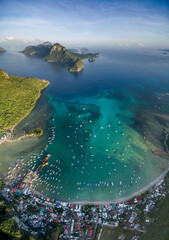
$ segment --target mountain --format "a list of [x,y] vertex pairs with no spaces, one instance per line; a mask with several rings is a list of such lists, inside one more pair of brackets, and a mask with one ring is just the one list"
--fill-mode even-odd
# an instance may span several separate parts
[[82,59],[87,58],[94,57],[98,57],[99,55],[98,53],[94,54],[90,53],[84,54],[74,53],[69,50],[68,51],[65,47],[58,43],[56,43],[53,45],[49,42],[45,42],[45,43],[35,46],[29,46],[25,48],[26,49],[21,52],[29,56],[35,57],[39,57],[49,62],[54,62],[62,66],[66,66],[70,72],[79,72],[84,68],[84,64]]
[[30,46],[26,47],[22,52],[21,50],[21,53],[25,53],[24,54],[29,56],[43,58],[48,55],[49,55],[50,51],[52,47],[52,44],[49,42],[45,42],[45,43],[35,46]]
[[4,48],[0,47],[0,53],[5,53],[6,51]]
[[81,71],[84,67],[84,65],[83,60],[77,57],[74,57],[70,51],[69,51],[64,47],[58,43],[55,43],[51,49],[50,54],[43,59],[47,60],[49,62],[55,62],[59,64],[60,65],[64,66],[68,66],[69,68],[68,70],[71,72],[77,72]]

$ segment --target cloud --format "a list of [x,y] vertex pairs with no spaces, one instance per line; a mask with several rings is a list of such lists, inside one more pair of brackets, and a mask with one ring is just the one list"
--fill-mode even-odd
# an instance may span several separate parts
[[46,0],[40,1],[26,0],[22,1],[16,0],[15,3],[13,1],[5,0],[3,6],[0,0],[0,7],[2,10],[2,14],[0,23],[1,31],[4,40],[5,36],[13,35],[14,38],[35,39],[35,38],[53,41],[70,41],[75,42],[82,41],[100,43],[105,43],[116,42],[116,44],[128,47],[133,44],[141,46],[153,43],[166,42],[168,38],[169,11],[162,12],[162,8],[159,7],[149,6],[140,2],[136,4],[131,1],[116,0],[112,1],[105,0],[85,0],[87,1],[79,0],[66,0]]
[[0,42],[2,42],[13,41],[14,39],[14,37],[12,36],[7,36],[9,37],[0,38]]
[[141,43],[136,44],[141,47],[145,47],[145,44],[144,44],[140,42]]
[[13,36],[9,36],[8,38],[7,36],[7,40],[12,41],[14,40],[14,37]]
[[5,42],[3,43],[8,42],[18,43],[31,44],[39,44],[44,42],[43,40],[37,39],[32,40],[32,39],[17,38],[15,38],[12,36],[9,36],[5,37],[0,37],[0,41],[1,43]]
[[117,46],[124,47],[130,47],[131,45],[131,43],[125,42],[119,42],[118,41]]

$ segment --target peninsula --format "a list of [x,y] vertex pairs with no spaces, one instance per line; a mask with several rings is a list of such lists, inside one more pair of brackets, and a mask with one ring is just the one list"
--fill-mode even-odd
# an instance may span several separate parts
[[12,128],[17,124],[30,113],[35,106],[36,102],[40,96],[41,95],[41,91],[49,85],[49,82],[45,80],[41,80],[36,78],[27,78],[9,75],[4,71],[0,69],[0,97],[1,95],[0,102],[0,128],[1,132]]
[[43,58],[45,60],[49,62],[54,62],[62,66],[68,67],[68,71],[73,72],[80,72],[84,67],[83,59],[87,58],[98,57],[99,55],[99,53],[94,53],[96,54],[91,53],[83,54],[72,52],[71,51],[66,49],[65,47],[58,43],[56,43],[53,45],[49,42],[45,42],[45,43],[35,46],[29,46],[27,47],[22,51],[21,52],[28,56],[35,57]]
[[4,53],[7,52],[4,48],[0,47],[0,53]]

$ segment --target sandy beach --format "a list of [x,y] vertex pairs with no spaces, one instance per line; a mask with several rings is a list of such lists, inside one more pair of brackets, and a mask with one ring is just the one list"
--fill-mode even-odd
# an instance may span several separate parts
[[[117,200],[107,201],[67,201],[60,199],[55,199],[58,200],[60,202],[64,202],[69,203],[83,205],[103,205],[112,204],[116,204],[128,201],[134,197],[136,197],[144,193],[152,187],[160,182],[166,175],[169,170],[169,168],[164,172],[157,178],[148,184],[147,186],[132,194],[123,198],[115,199]],[[32,193],[35,194],[39,195],[45,198],[49,198],[50,200],[50,197],[46,196],[46,195],[39,192],[33,189],[31,189]]]
[[120,198],[116,200],[108,201],[101,201],[95,202],[97,201],[92,202],[82,201],[78,201],[72,202],[72,203],[84,205],[100,205],[111,204],[115,204],[127,201],[133,198],[134,197],[140,196],[139,195],[144,193],[148,190],[153,186],[160,182],[165,176],[169,170],[169,168],[157,178],[146,186],[147,187],[143,188],[140,190],[130,195],[123,198]]

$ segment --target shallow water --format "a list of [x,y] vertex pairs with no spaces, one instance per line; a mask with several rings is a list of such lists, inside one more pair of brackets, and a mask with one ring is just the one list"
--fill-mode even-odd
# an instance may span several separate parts
[[[42,126],[45,131],[45,135],[38,139],[26,139],[20,142],[1,144],[0,149],[0,175],[5,176],[8,166],[14,166],[18,158],[24,159],[16,163],[21,167],[14,173],[18,175],[23,168],[26,173],[26,169],[37,166],[47,153],[51,154],[48,165],[44,167],[39,181],[35,184],[36,190],[41,191],[49,196],[59,199],[77,201],[110,201],[127,196],[143,188],[161,174],[168,165],[169,157],[155,155],[151,150],[156,146],[154,141],[151,146],[143,139],[143,126],[138,122],[140,113],[143,117],[151,112],[168,113],[169,109],[169,56],[163,55],[158,52],[123,52],[113,50],[109,51],[101,51],[101,56],[93,64],[85,60],[85,68],[81,73],[75,74],[70,73],[65,69],[38,59],[26,57],[22,54],[13,52],[0,55],[1,68],[5,70],[10,74],[31,77],[36,77],[49,80],[51,84],[43,93],[32,113],[18,125],[16,129],[17,135],[23,131],[38,125]],[[155,135],[155,127],[150,130],[144,128],[148,135]],[[158,126],[153,117],[148,119],[150,125]]]

